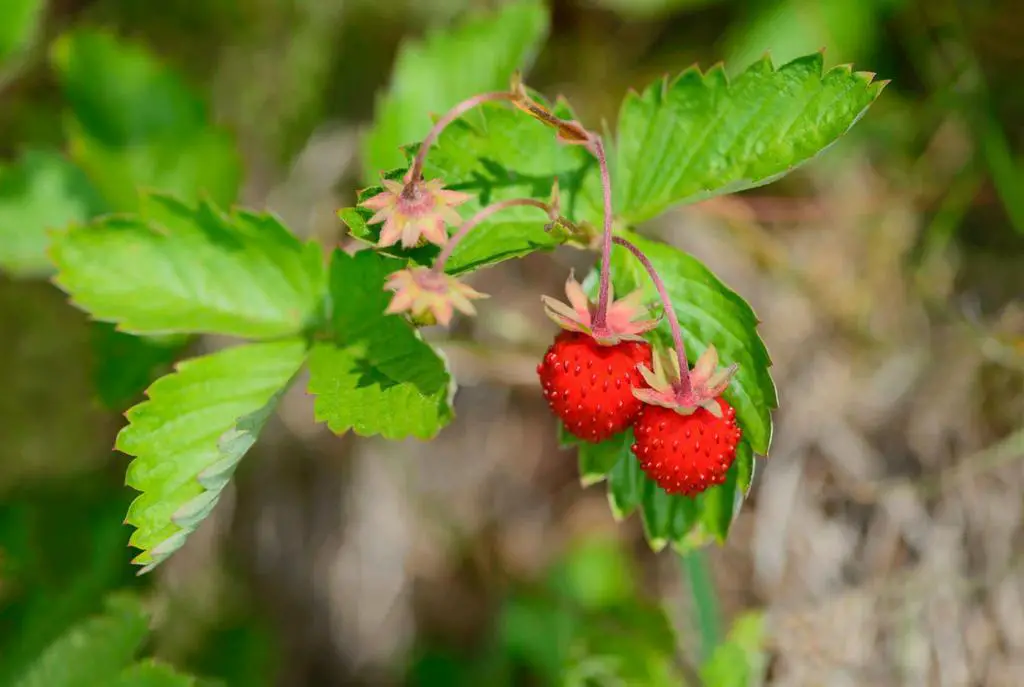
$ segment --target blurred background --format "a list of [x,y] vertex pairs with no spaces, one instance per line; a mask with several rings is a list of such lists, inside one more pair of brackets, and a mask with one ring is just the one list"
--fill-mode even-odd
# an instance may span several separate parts
[[[312,402],[298,383],[245,461],[218,508],[181,550],[149,576],[135,577],[122,518],[134,494],[122,484],[128,458],[110,450],[124,412],[173,361],[225,345],[214,338],[139,340],[89,322],[47,280],[42,228],[132,208],[138,187],[155,186],[193,197],[201,186],[220,202],[272,210],[296,233],[332,244],[345,240],[336,214],[365,182],[363,137],[401,45],[498,0],[164,0],[2,0],[0,10],[0,678],[4,686],[66,628],[99,610],[108,592],[129,589],[143,593],[154,616],[145,654],[231,686],[700,684],[693,671],[734,627],[729,670],[703,672],[708,685],[1014,685],[1024,684],[1024,6],[1019,0],[553,0],[550,31],[527,78],[547,96],[566,95],[590,126],[613,120],[624,92],[695,63],[725,62],[732,73],[770,49],[776,64],[824,47],[827,65],[849,63],[894,81],[855,129],[819,159],[777,184],[671,212],[642,230],[694,253],[755,307],[772,359],[781,402],[771,457],[759,460],[753,491],[726,544],[688,554],[650,553],[636,517],[615,524],[602,486],[580,487],[573,452],[560,449],[533,370],[552,333],[539,308],[538,293],[559,294],[569,267],[585,268],[591,258],[570,248],[505,264],[474,277],[474,286],[500,296],[441,341],[460,383],[456,420],[432,443],[393,443],[336,436],[312,422]],[[591,655],[610,645],[644,678],[606,680]],[[154,76],[179,75],[182,83],[140,100],[132,88]]]

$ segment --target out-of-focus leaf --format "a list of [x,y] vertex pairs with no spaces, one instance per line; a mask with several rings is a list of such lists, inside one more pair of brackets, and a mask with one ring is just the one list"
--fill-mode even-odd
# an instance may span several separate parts
[[48,230],[62,229],[71,223],[85,221],[104,209],[102,202],[84,174],[61,154],[53,151],[32,150],[26,152],[14,166],[0,169],[0,269],[19,277],[45,276],[51,272],[52,268],[45,252],[49,242]]
[[235,201],[240,186],[242,170],[234,142],[226,133],[216,129],[204,129],[182,140],[164,139],[140,142],[122,148],[106,145],[71,127],[71,155],[86,173],[109,206],[123,212],[137,212],[141,202],[140,192],[157,192],[170,195],[190,204],[207,199],[222,207],[227,207]]
[[147,660],[132,665],[123,670],[115,681],[111,683],[111,687],[194,687],[198,684],[194,677],[183,675],[175,671],[171,667],[151,660]]
[[59,271],[54,281],[71,296],[72,302],[98,320],[116,323],[121,330],[134,333],[157,334],[192,332],[267,338],[296,335],[319,320],[324,286],[322,251],[315,243],[301,243],[272,216],[239,211],[226,215],[205,202],[196,209],[164,197],[147,197],[140,216],[111,216],[55,236],[51,252]]
[[767,663],[764,647],[765,637],[765,623],[763,615],[759,613],[749,613],[738,618],[731,629],[725,642],[720,645],[702,667],[700,672],[703,686],[711,687],[757,687],[762,684]]
[[887,5],[901,4],[902,0],[821,0],[812,7],[793,0],[770,0],[752,4],[748,18],[732,23],[725,39],[728,64],[746,65],[769,53],[777,63],[784,63],[825,47],[827,57],[842,63],[858,60],[871,53],[880,36]]
[[0,67],[3,67],[3,63],[28,47],[35,38],[42,20],[45,7],[45,0],[5,0],[0,7]]
[[205,102],[181,77],[141,46],[99,31],[82,28],[60,37],[52,49],[52,59],[71,110],[68,127],[72,157],[82,166],[109,205],[119,212],[133,211],[139,206],[138,191],[170,193],[189,203],[205,197],[224,207],[235,201],[241,178],[241,164],[233,139],[212,124]]
[[140,45],[124,41],[109,33],[88,29],[78,29],[62,36],[52,46],[51,57],[63,91],[82,133],[104,145],[117,148],[156,140],[183,142],[207,127],[208,115],[203,101],[178,75]]
[[318,421],[326,422],[333,432],[342,433],[351,430],[361,436],[380,435],[387,439],[431,438],[454,417],[451,406],[454,384],[441,357],[403,317],[383,314],[392,296],[383,287],[386,277],[392,272],[403,267],[403,263],[370,251],[364,251],[351,256],[336,250],[331,267],[331,290],[334,312],[332,340],[316,342],[310,356],[309,392],[316,396],[315,414]]
[[129,509],[126,522],[136,527],[129,544],[143,550],[133,562],[144,566],[142,573],[152,569],[184,544],[185,539],[211,512],[242,457],[251,448],[279,398],[305,359],[306,345],[301,339],[242,345],[180,363],[175,373],[158,379],[147,392],[149,399],[127,411],[128,425],[118,434],[116,449],[136,457],[127,468],[126,484],[141,492]]
[[94,359],[93,379],[97,395],[104,406],[113,409],[122,409],[155,380],[159,373],[173,362],[189,340],[189,336],[179,335],[140,337],[118,331],[113,325],[102,322],[94,322],[92,329],[92,347]]
[[818,53],[794,60],[776,70],[765,56],[730,81],[722,67],[716,67],[703,74],[694,66],[672,80],[660,80],[639,93],[628,94],[621,107],[617,136],[616,211],[627,222],[636,223],[652,218],[672,206],[763,185],[775,181],[824,150],[855,123],[883,90],[885,82],[872,82],[873,74],[852,71],[847,65],[823,73],[823,57]]
[[404,162],[400,147],[422,139],[431,127],[430,113],[440,115],[463,99],[482,92],[507,89],[512,73],[527,66],[547,34],[549,20],[546,5],[539,0],[518,0],[507,4],[499,11],[469,17],[452,27],[431,33],[425,40],[409,42],[400,51],[388,90],[378,103],[374,126],[363,141],[364,179],[368,182],[377,181],[381,170],[396,168]]
[[15,687],[91,687],[117,684],[117,677],[130,662],[148,634],[148,620],[139,602],[131,596],[113,596],[108,601],[104,613],[74,627],[47,648],[28,671],[15,683]]
[[719,4],[723,0],[594,0],[595,4],[615,11],[626,16],[648,19],[678,11],[683,11],[704,8],[710,5]]

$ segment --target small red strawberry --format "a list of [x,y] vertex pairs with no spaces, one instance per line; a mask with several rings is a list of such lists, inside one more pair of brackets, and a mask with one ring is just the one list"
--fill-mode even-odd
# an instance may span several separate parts
[[644,368],[639,369],[650,388],[638,388],[633,395],[646,402],[634,425],[635,442],[632,449],[643,471],[667,493],[695,496],[713,485],[723,483],[727,472],[736,458],[736,449],[742,434],[735,420],[735,411],[720,395],[737,369],[735,365],[719,370],[716,350],[711,346],[699,359],[689,375],[689,383],[680,383],[679,362],[674,355],[660,351],[656,357],[654,371]]
[[571,434],[586,441],[598,443],[624,430],[634,421],[642,406],[642,401],[633,395],[633,387],[644,384],[637,365],[651,363],[651,348],[639,335],[656,325],[658,321],[640,319],[645,309],[638,303],[642,293],[636,292],[616,302],[610,294],[605,326],[598,327],[593,324],[593,306],[571,274],[565,286],[570,305],[542,296],[547,314],[566,331],[559,333],[537,368],[544,394],[549,406]]

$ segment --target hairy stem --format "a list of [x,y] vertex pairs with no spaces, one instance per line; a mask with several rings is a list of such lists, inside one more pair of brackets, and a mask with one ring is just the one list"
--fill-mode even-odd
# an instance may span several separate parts
[[422,178],[422,170],[429,150],[445,128],[468,111],[486,102],[501,101],[511,101],[515,99],[514,95],[508,92],[491,92],[473,96],[457,104],[435,123],[421,143],[416,156],[404,179],[406,184],[418,181]]
[[451,236],[435,261],[433,267],[434,273],[443,274],[446,263],[454,251],[459,242],[473,229],[482,222],[496,213],[515,206],[531,206],[542,210],[550,215],[552,211],[550,204],[531,198],[516,198],[497,202],[482,209],[463,224],[456,233]]
[[638,247],[622,237],[614,236],[611,241],[625,248],[638,259],[647,271],[655,286],[669,322],[680,373],[680,386],[678,390],[684,394],[689,394],[691,390],[691,381],[684,343],[678,319],[665,286],[653,265],[647,257]]
[[591,144],[587,146],[596,156],[599,164],[604,205],[603,214],[603,230],[598,304],[593,319],[593,327],[602,329],[606,324],[610,290],[610,263],[612,240],[612,189],[606,154],[601,137],[591,134],[593,138]]

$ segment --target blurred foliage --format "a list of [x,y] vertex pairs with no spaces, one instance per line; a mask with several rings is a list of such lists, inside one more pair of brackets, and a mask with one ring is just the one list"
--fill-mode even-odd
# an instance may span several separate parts
[[[157,579],[134,579],[122,519],[132,495],[122,484],[125,460],[110,451],[121,412],[186,349],[190,336],[138,338],[106,324],[88,323],[47,284],[49,231],[109,213],[137,209],[141,190],[170,192],[194,202],[206,196],[225,206],[238,200],[245,181],[260,188],[281,171],[320,127],[337,122],[365,126],[374,111],[387,113],[363,144],[371,153],[365,167],[343,179],[345,193],[372,177],[373,159],[404,163],[397,147],[420,136],[429,119],[466,90],[504,87],[506,66],[536,55],[533,83],[551,91],[571,85],[577,110],[586,121],[614,120],[621,94],[687,62],[725,60],[732,75],[769,50],[776,65],[823,47],[826,65],[856,62],[895,80],[868,120],[837,147],[844,152],[857,145],[896,193],[912,196],[921,213],[917,260],[948,250],[963,267],[960,292],[999,295],[981,303],[987,309],[1021,293],[1024,92],[1018,88],[1024,20],[1018,3],[957,0],[627,0],[559,1],[550,26],[539,10],[526,10],[514,23],[517,40],[507,53],[489,53],[486,40],[497,24],[471,31],[463,40],[480,41],[479,60],[456,60],[428,30],[482,3],[459,0],[390,3],[322,0],[172,1],[156,5],[128,0],[5,0],[0,7],[0,377],[5,381],[0,423],[0,684],[80,685],[85,676],[59,673],[70,661],[63,651],[81,635],[91,660],[109,656],[109,685],[192,684],[141,655],[160,654],[143,632],[147,622],[136,602],[107,594],[130,589],[158,602],[165,597]],[[410,684],[687,684],[665,615],[645,597],[624,553],[602,540],[568,552],[541,583],[520,579],[505,593],[481,650],[421,640],[408,673]],[[193,640],[174,657],[180,669],[247,687],[274,684],[284,628],[269,628],[265,610],[245,585],[235,585],[241,600],[212,609],[208,624],[181,622]],[[765,668],[763,619],[756,614],[737,618],[721,643],[712,642],[699,676],[708,685],[755,684]],[[391,86],[437,81],[451,86],[381,96],[396,52],[400,55]],[[1009,352],[1024,353],[1024,326],[1011,322],[995,333]],[[775,192],[796,195],[807,181],[799,175]],[[819,163],[838,166],[838,152]]]

